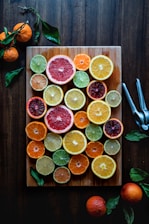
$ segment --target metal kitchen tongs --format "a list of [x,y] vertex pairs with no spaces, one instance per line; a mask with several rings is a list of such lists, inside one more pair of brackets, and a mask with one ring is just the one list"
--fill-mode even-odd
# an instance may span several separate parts
[[127,88],[125,83],[122,83],[123,89],[125,93],[127,100],[131,109],[133,116],[134,114],[136,124],[137,124],[140,129],[144,131],[148,131],[149,129],[149,110],[147,108],[144,97],[140,81],[137,77],[136,82],[136,84],[137,90],[139,101],[141,111],[138,111],[133,101]]

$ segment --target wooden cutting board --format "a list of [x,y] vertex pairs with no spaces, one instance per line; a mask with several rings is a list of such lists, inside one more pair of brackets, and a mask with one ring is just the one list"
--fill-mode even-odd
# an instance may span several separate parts
[[[52,56],[56,55],[61,54],[67,55],[73,59],[76,54],[81,53],[87,53],[91,58],[97,55],[101,54],[110,57],[114,64],[114,70],[112,75],[106,82],[108,89],[117,89],[121,94],[121,84],[122,80],[121,69],[121,46],[93,46],[89,47],[83,46],[69,46],[55,47],[44,46],[40,47],[27,47],[26,58],[26,102],[31,96],[38,95],[32,89],[29,83],[32,72],[30,69],[30,61],[33,56],[37,54],[41,54],[45,56],[48,61]],[[54,187],[59,186],[63,187],[80,186],[80,187],[87,186],[120,186],[122,183],[122,138],[120,138],[121,148],[120,152],[117,155],[113,156],[117,164],[116,172],[112,178],[106,180],[102,180],[94,175],[89,167],[86,173],[82,175],[78,176],[72,176],[70,182],[66,184],[61,185],[57,184],[53,181],[52,174],[44,178],[45,182],[44,186],[48,187]],[[35,181],[30,174],[30,167],[35,168],[35,160],[30,159],[26,154],[26,185],[29,187],[33,187],[38,186]],[[118,108],[112,109],[112,113],[111,117],[116,117],[122,120],[122,103]],[[29,117],[26,112],[26,124],[32,120]],[[26,144],[30,141],[26,136]],[[69,83],[68,88],[69,90]]]

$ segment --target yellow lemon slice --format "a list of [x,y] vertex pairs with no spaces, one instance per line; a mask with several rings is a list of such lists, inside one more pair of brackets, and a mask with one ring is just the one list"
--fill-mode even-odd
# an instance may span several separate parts
[[51,85],[48,85],[45,89],[43,93],[43,98],[47,105],[51,106],[55,106],[61,103],[63,99],[64,93],[63,95],[63,90],[60,86],[53,84],[49,84]]

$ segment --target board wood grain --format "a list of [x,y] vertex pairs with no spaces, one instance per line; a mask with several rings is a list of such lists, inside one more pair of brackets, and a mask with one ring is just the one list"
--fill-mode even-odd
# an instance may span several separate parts
[[[61,54],[67,55],[73,59],[76,54],[80,53],[84,53],[88,54],[91,58],[97,55],[101,54],[110,57],[114,64],[114,70],[112,75],[109,79],[105,80],[109,91],[111,89],[116,89],[121,93],[122,72],[121,71],[121,46],[69,46],[55,47],[44,46],[40,47],[27,47],[26,54],[26,102],[31,96],[38,95],[42,94],[37,92],[33,91],[29,83],[31,75],[33,74],[30,68],[30,61],[33,56],[37,54],[41,54],[45,56],[48,61],[52,56],[56,55]],[[66,184],[61,185],[57,184],[53,181],[52,175],[43,178],[45,182],[44,187],[54,187],[59,186],[63,187],[65,186],[69,187],[74,186],[81,186],[79,187],[88,186],[120,186],[122,183],[122,138],[120,138],[121,148],[120,152],[117,155],[113,156],[117,164],[116,172],[112,178],[105,180],[99,178],[94,175],[89,167],[86,173],[82,175],[78,176],[72,175],[70,182]],[[36,182],[30,174],[30,167],[35,168],[35,160],[31,159],[26,155],[26,185],[29,187],[34,187],[38,186]],[[116,108],[112,109],[111,117],[116,117],[122,120],[122,103],[120,106]],[[31,121],[31,119],[26,112],[26,124]],[[71,83],[67,85],[67,89],[71,88]],[[26,136],[26,145],[30,141]]]

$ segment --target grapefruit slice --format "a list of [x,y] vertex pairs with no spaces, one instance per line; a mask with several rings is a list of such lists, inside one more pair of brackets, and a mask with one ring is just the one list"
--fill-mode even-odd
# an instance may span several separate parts
[[55,107],[51,107],[47,112],[44,118],[45,122],[46,125],[49,130],[55,133],[59,134],[64,133],[71,129],[72,125],[73,127],[74,117],[73,112],[64,105],[59,105]]
[[75,74],[76,70],[75,66],[71,58],[65,55],[55,55],[48,61],[46,69],[46,73],[50,81],[56,84],[63,85],[67,83],[72,80]]

